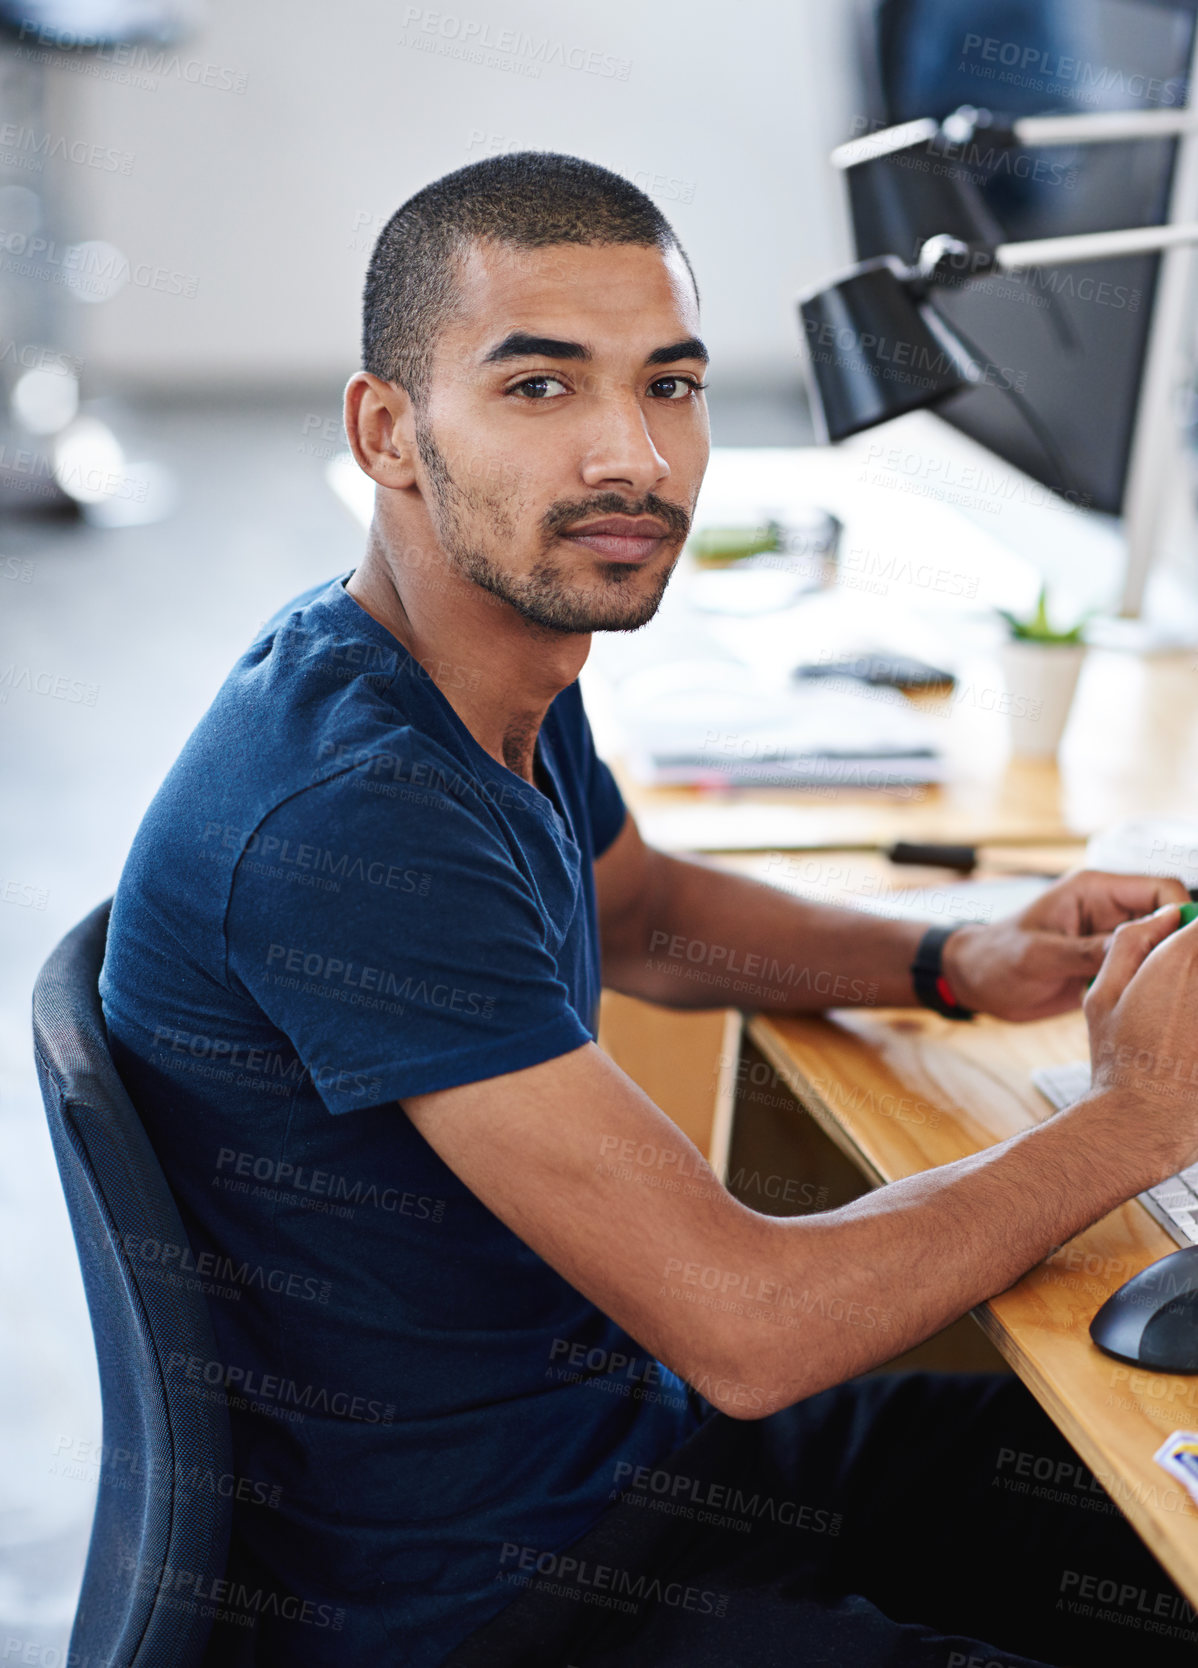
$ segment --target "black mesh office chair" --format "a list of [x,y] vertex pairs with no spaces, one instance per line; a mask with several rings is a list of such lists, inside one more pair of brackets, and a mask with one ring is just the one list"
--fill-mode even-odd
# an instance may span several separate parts
[[105,947],[110,899],[72,930],[54,950],[39,975],[33,998],[34,1041],[40,1083],[82,1270],[98,1361],[103,1410],[104,1466],[68,1660],[129,1668],[195,1668],[201,1661],[211,1625],[210,1607],[201,1597],[226,1570],[231,1500],[219,1485],[232,1471],[228,1414],[223,1404],[183,1394],[181,1366],[188,1358],[219,1359],[203,1293],[148,1276],[163,1269],[129,1257],[125,1244],[153,1240],[182,1248],[187,1238],[167,1182],[110,1056],[97,985]]

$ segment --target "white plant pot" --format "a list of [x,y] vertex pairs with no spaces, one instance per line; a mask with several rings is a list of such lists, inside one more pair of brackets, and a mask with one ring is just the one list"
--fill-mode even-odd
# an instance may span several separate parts
[[1044,644],[1011,638],[1002,644],[1001,658],[1008,709],[1012,752],[1021,756],[1054,757],[1065,731],[1087,645]]

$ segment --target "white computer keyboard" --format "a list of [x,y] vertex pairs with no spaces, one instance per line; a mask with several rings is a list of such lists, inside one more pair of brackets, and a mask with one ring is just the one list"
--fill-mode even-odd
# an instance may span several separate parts
[[[1198,1165],[1194,1165],[1139,1195],[1139,1200],[1181,1247],[1198,1244]],[[1034,1070],[1031,1074],[1033,1084],[1057,1111],[1072,1104],[1088,1091],[1090,1086],[1090,1065],[1088,1059]]]

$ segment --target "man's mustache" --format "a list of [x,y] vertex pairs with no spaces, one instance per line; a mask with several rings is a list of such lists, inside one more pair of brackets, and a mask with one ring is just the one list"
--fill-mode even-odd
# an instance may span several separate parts
[[560,536],[577,523],[607,515],[625,515],[630,517],[653,516],[664,524],[670,537],[682,541],[689,532],[692,518],[686,509],[648,493],[641,500],[628,502],[615,493],[603,493],[582,502],[556,504],[543,516],[542,527],[548,538]]

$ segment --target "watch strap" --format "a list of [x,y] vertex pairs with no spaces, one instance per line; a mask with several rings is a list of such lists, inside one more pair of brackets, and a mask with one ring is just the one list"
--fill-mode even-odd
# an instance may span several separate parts
[[962,922],[947,926],[936,926],[929,928],[920,942],[910,969],[914,991],[920,1003],[947,1018],[958,1020],[967,1020],[973,1018],[973,1011],[966,1008],[955,999],[943,971],[942,960],[943,944]]

